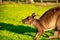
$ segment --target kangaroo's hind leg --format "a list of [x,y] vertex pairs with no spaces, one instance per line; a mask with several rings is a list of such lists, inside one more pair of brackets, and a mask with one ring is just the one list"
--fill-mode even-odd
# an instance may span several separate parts
[[59,38],[58,37],[58,33],[57,26],[54,30],[54,35],[49,37],[51,39]]
[[57,21],[57,25],[58,35],[58,40],[60,40],[60,16],[59,15]]

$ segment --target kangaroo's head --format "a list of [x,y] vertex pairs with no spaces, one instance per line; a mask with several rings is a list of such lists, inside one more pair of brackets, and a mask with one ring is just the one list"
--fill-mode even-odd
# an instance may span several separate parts
[[21,21],[25,24],[32,24],[33,25],[36,21],[36,17],[35,13],[32,13],[32,15],[27,17],[28,18],[26,18]]

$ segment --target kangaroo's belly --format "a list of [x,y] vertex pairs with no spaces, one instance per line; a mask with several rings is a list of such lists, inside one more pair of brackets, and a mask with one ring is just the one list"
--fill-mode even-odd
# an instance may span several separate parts
[[44,29],[44,31],[52,30],[56,28],[54,27],[50,27],[52,28]]
[[46,31],[54,29],[56,26],[55,27],[56,22],[54,21],[52,21],[48,24],[44,25],[44,31]]

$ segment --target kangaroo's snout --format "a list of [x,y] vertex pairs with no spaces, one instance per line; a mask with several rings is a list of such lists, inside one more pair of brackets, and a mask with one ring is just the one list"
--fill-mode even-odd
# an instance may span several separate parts
[[25,20],[23,18],[22,23],[25,23]]

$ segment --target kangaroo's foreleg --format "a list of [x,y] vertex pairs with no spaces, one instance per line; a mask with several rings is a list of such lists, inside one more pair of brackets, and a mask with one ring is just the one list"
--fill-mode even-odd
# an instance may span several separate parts
[[38,31],[34,39],[34,40],[38,40],[39,36],[43,35],[44,32],[42,28],[39,30]]
[[40,33],[38,31],[34,39],[34,40],[38,40],[38,39],[40,35]]
[[35,36],[34,40],[38,40],[39,36],[40,36],[44,33],[40,32],[37,32],[36,36]]
[[39,36],[43,35],[44,31],[44,29],[42,25],[43,24],[39,24],[35,27],[37,28],[37,33],[34,39],[34,40],[38,40]]

